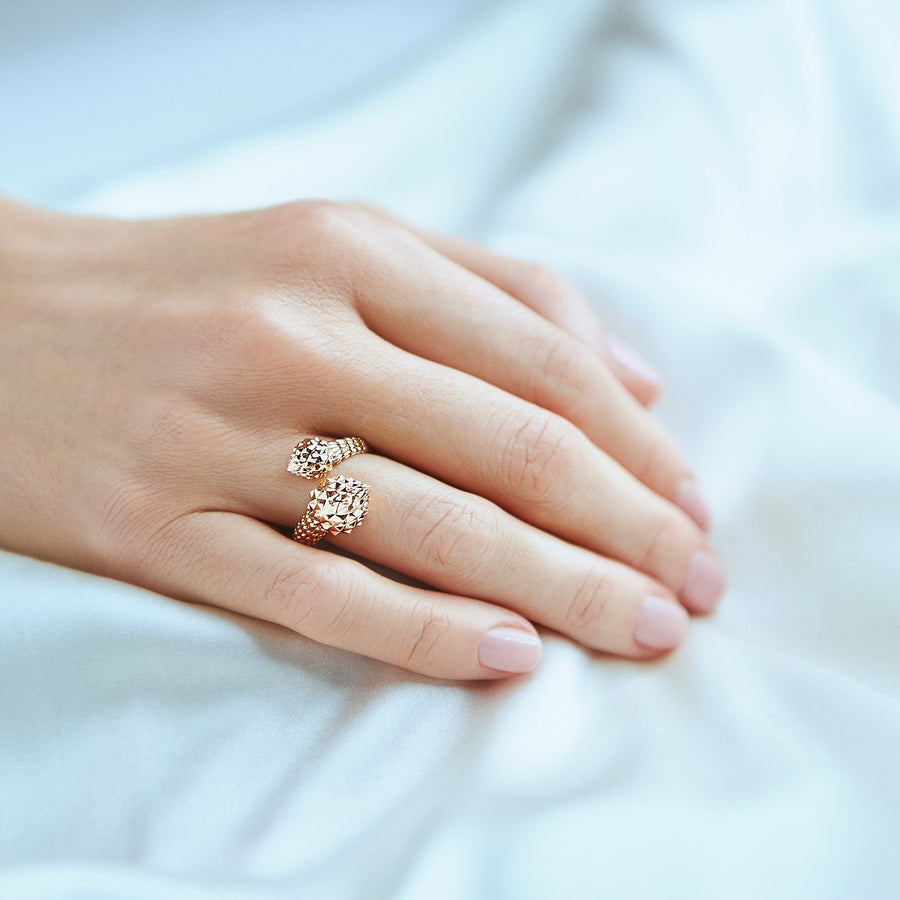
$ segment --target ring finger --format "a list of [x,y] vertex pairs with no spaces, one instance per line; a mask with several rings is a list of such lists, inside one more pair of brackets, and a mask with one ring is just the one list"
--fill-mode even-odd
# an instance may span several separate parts
[[[634,658],[645,658],[678,645],[684,637],[688,616],[669,590],[644,574],[548,534],[513,517],[485,499],[458,490],[390,460],[370,454],[343,464],[339,472],[370,484],[372,497],[364,527],[328,540],[361,557],[417,579],[443,591],[496,604],[567,635],[590,648]],[[302,515],[313,483],[305,479],[273,478],[260,474],[254,482],[271,486],[265,494],[244,500],[254,504],[253,515],[286,525],[294,524]],[[280,459],[272,459],[269,473],[283,469]]]

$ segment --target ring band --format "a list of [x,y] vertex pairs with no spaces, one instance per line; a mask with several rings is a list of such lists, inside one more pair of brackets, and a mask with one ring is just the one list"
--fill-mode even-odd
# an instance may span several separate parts
[[354,455],[367,452],[368,448],[364,440],[358,437],[350,437],[328,440],[318,437],[310,437],[297,444],[292,452],[287,471],[302,477],[319,478],[327,474],[335,465]]
[[294,540],[312,546],[327,534],[333,535],[349,532],[361,524],[367,513],[370,487],[364,483],[344,476],[337,476],[329,478],[323,478],[310,495],[310,501],[303,517],[296,526],[293,533]]

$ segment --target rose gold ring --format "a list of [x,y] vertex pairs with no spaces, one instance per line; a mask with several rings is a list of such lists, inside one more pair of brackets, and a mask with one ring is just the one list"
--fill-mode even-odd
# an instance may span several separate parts
[[299,542],[312,546],[325,536],[349,532],[361,524],[367,513],[370,488],[365,483],[343,476],[337,476],[322,479],[310,495],[310,501],[303,517],[294,529],[293,536]]
[[358,437],[349,437],[330,440],[319,437],[309,437],[296,445],[292,452],[287,471],[302,477],[319,478],[328,474],[335,465],[352,456],[367,452],[368,448],[364,440]]

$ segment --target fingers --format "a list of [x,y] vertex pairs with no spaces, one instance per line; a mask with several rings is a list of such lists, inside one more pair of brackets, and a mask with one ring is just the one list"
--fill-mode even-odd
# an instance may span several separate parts
[[213,605],[282,625],[322,643],[368,656],[423,674],[443,679],[490,679],[532,670],[539,663],[541,643],[530,623],[513,612],[482,602],[402,585],[376,574],[358,562],[293,542],[257,521],[229,512],[199,512],[175,521],[155,538],[151,559],[141,583],[175,598]]
[[[351,533],[328,539],[353,553],[451,593],[496,604],[564,634],[590,648],[638,659],[649,658],[682,642],[689,617],[665,586],[627,567],[570,544],[522,522],[483,498],[462,492],[384,458],[366,454],[340,467],[371,486],[370,510],[363,524]],[[297,478],[295,490],[286,491],[287,479],[281,479],[278,490],[271,489],[266,498],[256,497],[257,515],[291,525],[301,516],[307,502],[309,483]]]
[[696,479],[669,435],[637,404],[595,352],[527,308],[499,288],[426,247],[414,244],[402,258],[402,277],[372,261],[366,272],[375,273],[360,294],[360,311],[370,328],[393,344],[415,355],[470,374],[571,421],[591,440],[654,491],[682,508],[704,529],[710,518],[696,486]]
[[514,259],[493,252],[477,244],[457,238],[418,231],[420,238],[435,250],[499,288],[582,342],[600,356],[615,376],[643,406],[650,406],[656,401],[662,389],[661,377],[636,351],[620,338],[605,332],[594,310],[582,294],[558,274],[543,266]]
[[403,378],[385,377],[373,392],[370,375],[347,371],[343,406],[335,430],[365,427],[364,435],[376,451],[463,490],[485,497],[520,519],[575,544],[625,564],[662,582],[692,611],[709,612],[718,602],[725,580],[700,529],[681,510],[652,491],[600,449],[569,421],[468,375],[415,358],[388,345],[379,352],[380,363],[389,373],[403,372]]

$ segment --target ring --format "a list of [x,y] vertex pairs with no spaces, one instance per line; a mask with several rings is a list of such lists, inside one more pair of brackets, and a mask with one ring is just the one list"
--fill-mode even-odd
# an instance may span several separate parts
[[367,452],[368,448],[364,440],[358,437],[351,437],[329,440],[318,437],[310,437],[297,444],[292,452],[287,471],[302,477],[317,478],[324,476],[338,463],[354,455]]
[[364,483],[344,476],[338,476],[323,479],[310,495],[310,501],[303,517],[294,529],[293,538],[299,542],[312,546],[327,534],[333,535],[349,532],[361,524],[367,513],[370,487]]

